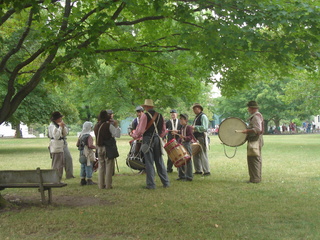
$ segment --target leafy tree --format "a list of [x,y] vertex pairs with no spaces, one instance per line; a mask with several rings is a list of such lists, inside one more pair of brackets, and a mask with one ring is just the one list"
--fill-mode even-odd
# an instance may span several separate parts
[[[65,80],[64,75],[69,69],[76,76],[86,76],[91,72],[96,71],[100,65],[98,60],[102,59],[116,71],[122,64],[124,72],[135,67],[140,69],[135,73],[138,80],[127,85],[136,97],[142,92],[166,105],[173,99],[163,94],[162,89],[175,90],[176,95],[184,95],[183,83],[186,73],[197,81],[209,81],[218,82],[224,94],[232,94],[234,89],[239,89],[248,83],[257,69],[271,69],[276,65],[284,71],[297,65],[314,71],[319,54],[319,9],[316,2],[312,0],[297,1],[271,0],[241,0],[237,1],[223,0],[195,0],[162,1],[130,0],[126,1],[114,0],[106,1],[98,0],[76,1],[66,0],[62,2],[55,0],[28,0],[16,1],[2,0],[0,4],[0,78],[3,83],[1,87],[0,123],[9,119],[23,101],[35,88],[42,81],[59,83]],[[187,52],[173,58],[182,63],[186,56],[190,56],[184,65],[179,63],[177,69],[170,59],[175,52]],[[210,80],[210,71],[222,74],[222,78]],[[196,92],[190,87],[187,96],[193,96]],[[147,70],[141,71],[142,67]]]
[[[280,126],[280,120],[287,120],[289,121],[297,116],[299,108],[302,104],[302,102],[292,102],[291,104],[287,104],[283,99],[285,98],[285,94],[284,90],[286,87],[286,85],[290,85],[291,81],[279,80],[268,80],[262,81],[260,80],[253,84],[250,89],[246,89],[238,91],[237,94],[229,98],[222,97],[216,100],[215,107],[216,112],[224,118],[231,117],[238,117],[244,120],[248,118],[246,103],[251,100],[256,100],[260,106],[260,110],[264,117],[265,125],[265,131],[267,133],[269,121],[273,121],[277,128]],[[305,117],[310,115],[310,112],[305,111],[301,116]]]

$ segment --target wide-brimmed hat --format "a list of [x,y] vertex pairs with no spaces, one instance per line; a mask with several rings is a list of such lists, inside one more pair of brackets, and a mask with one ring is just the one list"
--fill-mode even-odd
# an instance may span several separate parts
[[146,106],[153,107],[154,107],[153,100],[151,99],[145,99],[145,101],[143,105],[140,106],[144,107]]
[[196,107],[200,108],[201,110],[202,111],[203,111],[203,107],[198,103],[194,103],[196,104],[193,104],[192,109]]
[[188,118],[189,118],[187,114],[180,114],[180,118],[184,118],[184,119],[188,120]]
[[247,107],[254,108],[258,109],[259,107],[256,101],[250,101],[247,103]]
[[138,108],[137,106],[135,110],[138,112],[143,112],[144,110],[145,109],[141,106],[138,106]]
[[61,112],[56,111],[52,113],[51,116],[51,121],[54,121],[64,116],[60,113]]
[[171,108],[170,113],[177,113],[177,110],[176,109],[172,109]]

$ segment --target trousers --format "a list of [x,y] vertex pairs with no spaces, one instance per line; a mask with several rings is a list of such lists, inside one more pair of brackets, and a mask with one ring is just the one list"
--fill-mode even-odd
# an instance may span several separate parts
[[148,146],[148,148],[146,152],[144,152],[145,163],[146,167],[146,182],[147,188],[153,189],[156,187],[155,180],[155,173],[154,164],[155,164],[157,171],[159,177],[164,187],[168,187],[170,185],[165,165],[164,164],[161,152],[160,145],[160,140],[158,135],[153,135],[155,136],[143,136],[143,145]]
[[197,140],[198,140],[201,147],[200,152],[193,156],[193,158],[195,171],[198,172],[208,173],[210,172],[209,163],[207,152],[207,148],[205,144],[205,140],[204,137],[198,137]]
[[112,177],[114,173],[115,165],[115,160],[113,159],[108,159],[106,156],[106,151],[105,146],[98,146],[98,157],[99,165],[98,170],[99,168],[98,181],[98,185],[100,189],[111,189],[112,187]]

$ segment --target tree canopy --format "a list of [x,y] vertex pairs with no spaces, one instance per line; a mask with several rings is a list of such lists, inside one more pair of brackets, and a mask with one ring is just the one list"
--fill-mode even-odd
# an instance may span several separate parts
[[[176,1],[166,0],[108,0],[65,1],[51,0],[25,0],[17,1],[1,0],[0,5],[0,92],[1,96],[0,111],[0,123],[8,120],[16,111],[23,101],[42,81],[57,84],[66,81],[66,74],[73,75],[75,82],[81,76],[88,76],[101,71],[108,74],[104,84],[101,75],[92,80],[100,79],[101,83],[115,90],[118,98],[124,98],[128,104],[137,105],[146,97],[154,98],[164,107],[180,100],[192,103],[201,92],[200,82],[217,82],[224,95],[231,95],[235,90],[250,84],[257,69],[270,71],[276,67],[282,75],[294,67],[308,71],[317,71],[319,55],[320,10],[316,1],[310,0],[299,1],[295,0],[180,0]],[[211,73],[223,75],[220,79],[213,78]]]

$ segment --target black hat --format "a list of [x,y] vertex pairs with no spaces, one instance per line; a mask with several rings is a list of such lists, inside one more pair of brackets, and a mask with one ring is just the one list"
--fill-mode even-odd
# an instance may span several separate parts
[[113,112],[110,108],[109,110],[107,110],[108,115],[109,114],[113,114]]
[[140,106],[138,106],[137,108],[136,106],[136,111],[139,112],[143,112],[144,110],[144,108]]
[[188,115],[186,114],[180,114],[180,118],[184,118],[184,119],[188,120]]
[[64,116],[60,113],[61,112],[56,111],[52,113],[51,116],[51,121],[54,121]]
[[259,107],[256,101],[250,101],[247,103],[247,107],[254,108],[258,109]]
[[169,112],[172,113],[177,113],[177,110],[173,109]]

